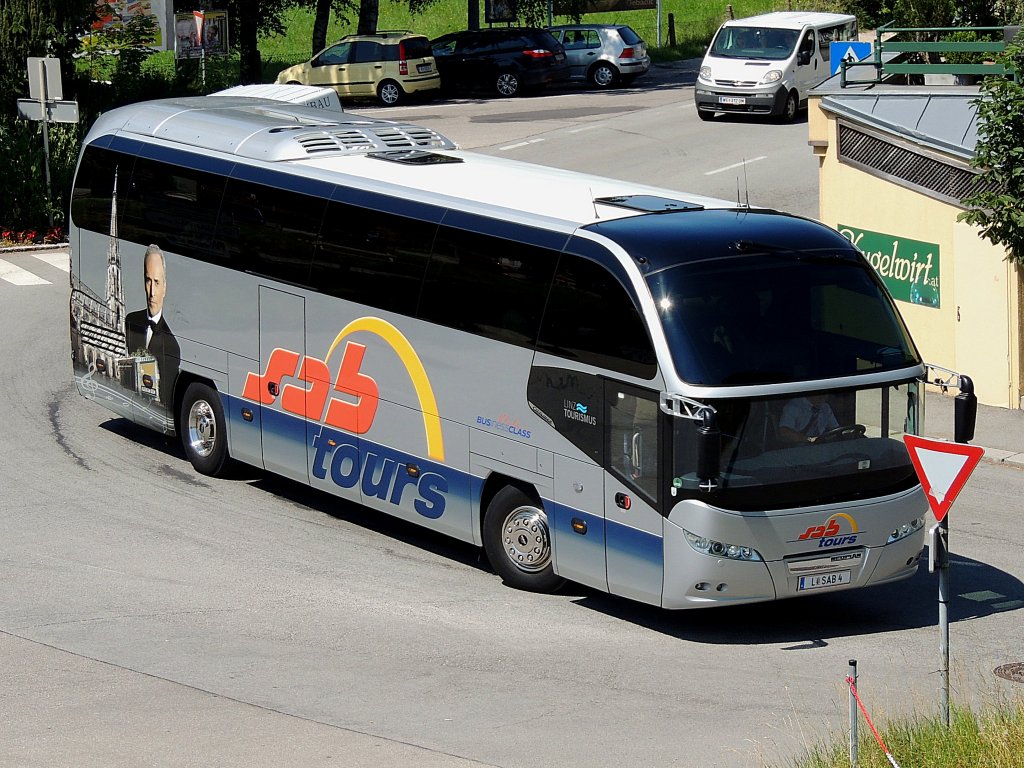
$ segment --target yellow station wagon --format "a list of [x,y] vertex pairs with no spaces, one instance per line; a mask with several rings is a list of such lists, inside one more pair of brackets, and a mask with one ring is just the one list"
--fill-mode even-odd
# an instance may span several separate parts
[[440,77],[428,38],[408,31],[384,31],[369,35],[349,35],[332,44],[308,61],[283,70],[276,79],[276,83],[325,86],[334,88],[341,97],[375,97],[386,106],[398,104],[410,94],[437,91],[440,87]]

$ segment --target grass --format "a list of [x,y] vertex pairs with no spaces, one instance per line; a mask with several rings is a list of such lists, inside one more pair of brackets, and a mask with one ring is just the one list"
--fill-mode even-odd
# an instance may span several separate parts
[[[702,56],[716,29],[727,16],[728,4],[719,0],[662,0],[661,38],[666,45],[658,46],[658,23],[656,10],[592,14],[582,18],[585,23],[620,23],[630,25],[647,42],[653,61],[668,61]],[[466,28],[467,15],[465,0],[437,0],[425,13],[411,15],[406,2],[381,2],[378,29],[409,29],[433,38],[445,33]],[[311,57],[313,15],[305,10],[294,7],[285,14],[286,35],[261,38],[260,48],[264,61],[265,79],[272,80],[281,69]],[[813,10],[836,10],[835,0],[788,3],[784,0],[733,0],[731,7],[736,18],[791,8]],[[355,33],[356,20],[340,20],[332,13],[327,39],[332,41],[346,34]],[[672,18],[676,45],[669,48],[669,14]],[[556,16],[552,20],[553,24],[571,23],[572,19]]]
[[[902,768],[1024,768],[1024,706],[1018,702],[985,708],[980,714],[966,708],[954,707],[951,712],[949,728],[938,718],[894,722],[880,731],[882,739]],[[792,768],[851,768],[848,742],[819,747],[794,764]],[[892,768],[890,763],[870,732],[869,728],[862,722],[859,728],[859,768]]]

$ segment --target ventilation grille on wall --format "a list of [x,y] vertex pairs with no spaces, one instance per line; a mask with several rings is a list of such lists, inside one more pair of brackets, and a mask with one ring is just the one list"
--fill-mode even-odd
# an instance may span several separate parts
[[944,201],[959,204],[962,198],[975,189],[977,174],[973,171],[912,150],[840,122],[838,156],[841,161]]

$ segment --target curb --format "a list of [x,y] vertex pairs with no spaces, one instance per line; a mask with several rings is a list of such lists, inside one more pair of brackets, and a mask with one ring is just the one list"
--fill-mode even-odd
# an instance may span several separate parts
[[70,243],[63,243],[17,245],[0,247],[0,254],[13,254],[21,252],[56,251],[61,251],[68,250]]

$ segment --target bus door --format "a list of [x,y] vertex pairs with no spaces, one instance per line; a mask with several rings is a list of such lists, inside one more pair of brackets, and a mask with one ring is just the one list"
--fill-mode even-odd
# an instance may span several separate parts
[[606,379],[605,390],[607,448],[604,496],[606,555],[608,587],[611,592],[649,603],[660,604],[663,578],[663,518],[659,512],[663,419],[660,414],[658,393]]
[[260,370],[266,371],[262,384],[267,390],[263,395],[261,422],[264,466],[267,470],[308,483],[306,421],[304,417],[308,385],[301,380],[301,367],[305,359],[305,301],[302,297],[264,286],[259,287],[259,338]]

